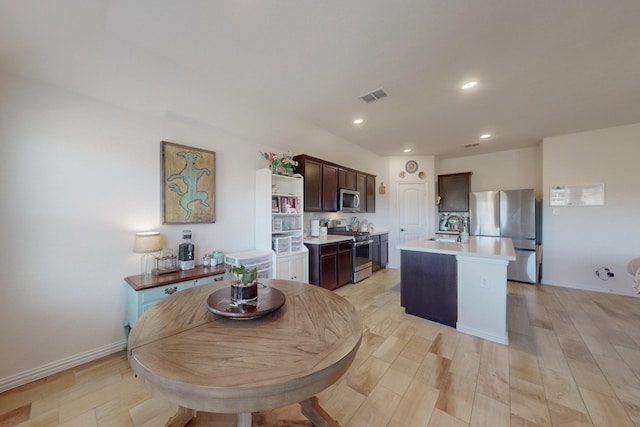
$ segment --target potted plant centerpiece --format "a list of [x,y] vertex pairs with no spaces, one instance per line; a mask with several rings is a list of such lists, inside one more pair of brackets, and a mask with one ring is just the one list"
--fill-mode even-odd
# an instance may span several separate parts
[[231,301],[235,304],[256,304],[257,302],[258,291],[257,284],[257,268],[249,269],[243,265],[238,266],[229,266],[228,271],[231,282]]

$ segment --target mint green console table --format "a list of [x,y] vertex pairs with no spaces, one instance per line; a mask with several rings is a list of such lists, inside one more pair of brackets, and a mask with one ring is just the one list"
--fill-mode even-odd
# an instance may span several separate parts
[[196,266],[194,269],[152,276],[139,275],[126,277],[125,280],[127,284],[127,304],[125,324],[125,329],[127,333],[141,315],[151,306],[157,302],[179,291],[196,286],[220,281],[224,280],[226,271],[224,265],[218,265],[213,267]]

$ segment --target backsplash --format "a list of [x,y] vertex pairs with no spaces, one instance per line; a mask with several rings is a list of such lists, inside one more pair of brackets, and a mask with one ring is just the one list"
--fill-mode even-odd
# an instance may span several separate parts
[[438,231],[461,232],[463,229],[465,222],[468,226],[469,216],[468,212],[444,212],[439,215],[438,227]]
[[357,217],[359,224],[369,224],[371,220],[368,218],[367,214],[357,213],[333,212],[305,212],[303,216],[304,226],[303,225],[305,236],[311,236],[311,220],[320,220],[321,225],[324,220],[328,220],[330,227],[330,222],[335,219],[344,219],[348,224],[352,224],[352,217]]

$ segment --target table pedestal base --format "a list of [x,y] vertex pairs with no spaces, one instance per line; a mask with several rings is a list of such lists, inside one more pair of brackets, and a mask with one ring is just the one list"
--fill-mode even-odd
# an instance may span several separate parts
[[[315,426],[320,427],[340,427],[337,421],[332,418],[320,405],[317,397],[314,396],[299,403],[301,409],[301,413]],[[179,406],[176,414],[166,422],[165,427],[185,427],[192,419],[196,417],[196,411],[185,407]],[[237,427],[252,427],[252,413],[237,413]]]
[[165,427],[183,427],[196,416],[196,411],[185,407],[179,406],[177,413],[173,417],[169,419],[165,425]]
[[312,422],[314,426],[321,427],[339,427],[339,425],[320,405],[317,397],[314,396],[309,399],[303,401],[299,403],[301,407],[301,411],[303,415]]

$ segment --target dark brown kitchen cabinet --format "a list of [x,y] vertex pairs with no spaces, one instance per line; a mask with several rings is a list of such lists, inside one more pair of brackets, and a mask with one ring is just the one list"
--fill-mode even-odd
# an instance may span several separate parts
[[304,211],[311,212],[322,212],[322,189],[323,165],[321,161],[311,158],[299,156],[295,156],[295,160],[298,161],[298,166],[296,166],[296,173],[299,173],[304,176]]
[[352,246],[350,242],[340,242],[338,245],[338,286],[342,286],[351,282],[353,277],[352,252]]
[[356,189],[360,194],[360,212],[367,212],[366,205],[367,200],[366,197],[366,175],[361,173],[356,173]]
[[344,167],[333,163],[302,154],[295,156],[294,160],[298,162],[295,172],[301,174],[304,178],[304,212],[338,212],[338,189],[342,188],[360,191],[360,212],[375,213],[375,176]]
[[469,203],[470,181],[471,172],[450,174],[442,175],[438,175],[438,201],[439,212],[467,212],[469,208]]
[[322,210],[326,212],[338,211],[338,167],[325,163],[322,165]]
[[337,272],[338,264],[337,249],[337,245],[334,244],[330,245],[320,245],[319,270],[319,280],[317,284],[326,289],[332,290],[338,287]]
[[415,251],[401,250],[401,304],[405,309],[406,313],[456,328],[457,318],[457,263],[455,255],[448,255]]
[[340,167],[338,172],[339,176],[338,183],[338,187],[351,190],[356,190],[356,172],[345,168]]
[[367,175],[366,178],[366,212],[371,213],[375,213],[375,176]]
[[331,290],[332,290],[351,282],[352,278],[352,247],[350,242],[339,242],[318,245],[314,244],[306,244],[309,251],[309,283]]
[[388,233],[377,235],[372,235],[373,242],[371,247],[372,263],[372,271],[374,272],[386,267],[388,264]]
[[366,174],[356,173],[356,189],[360,194],[360,212],[375,213],[375,176],[370,175]]

